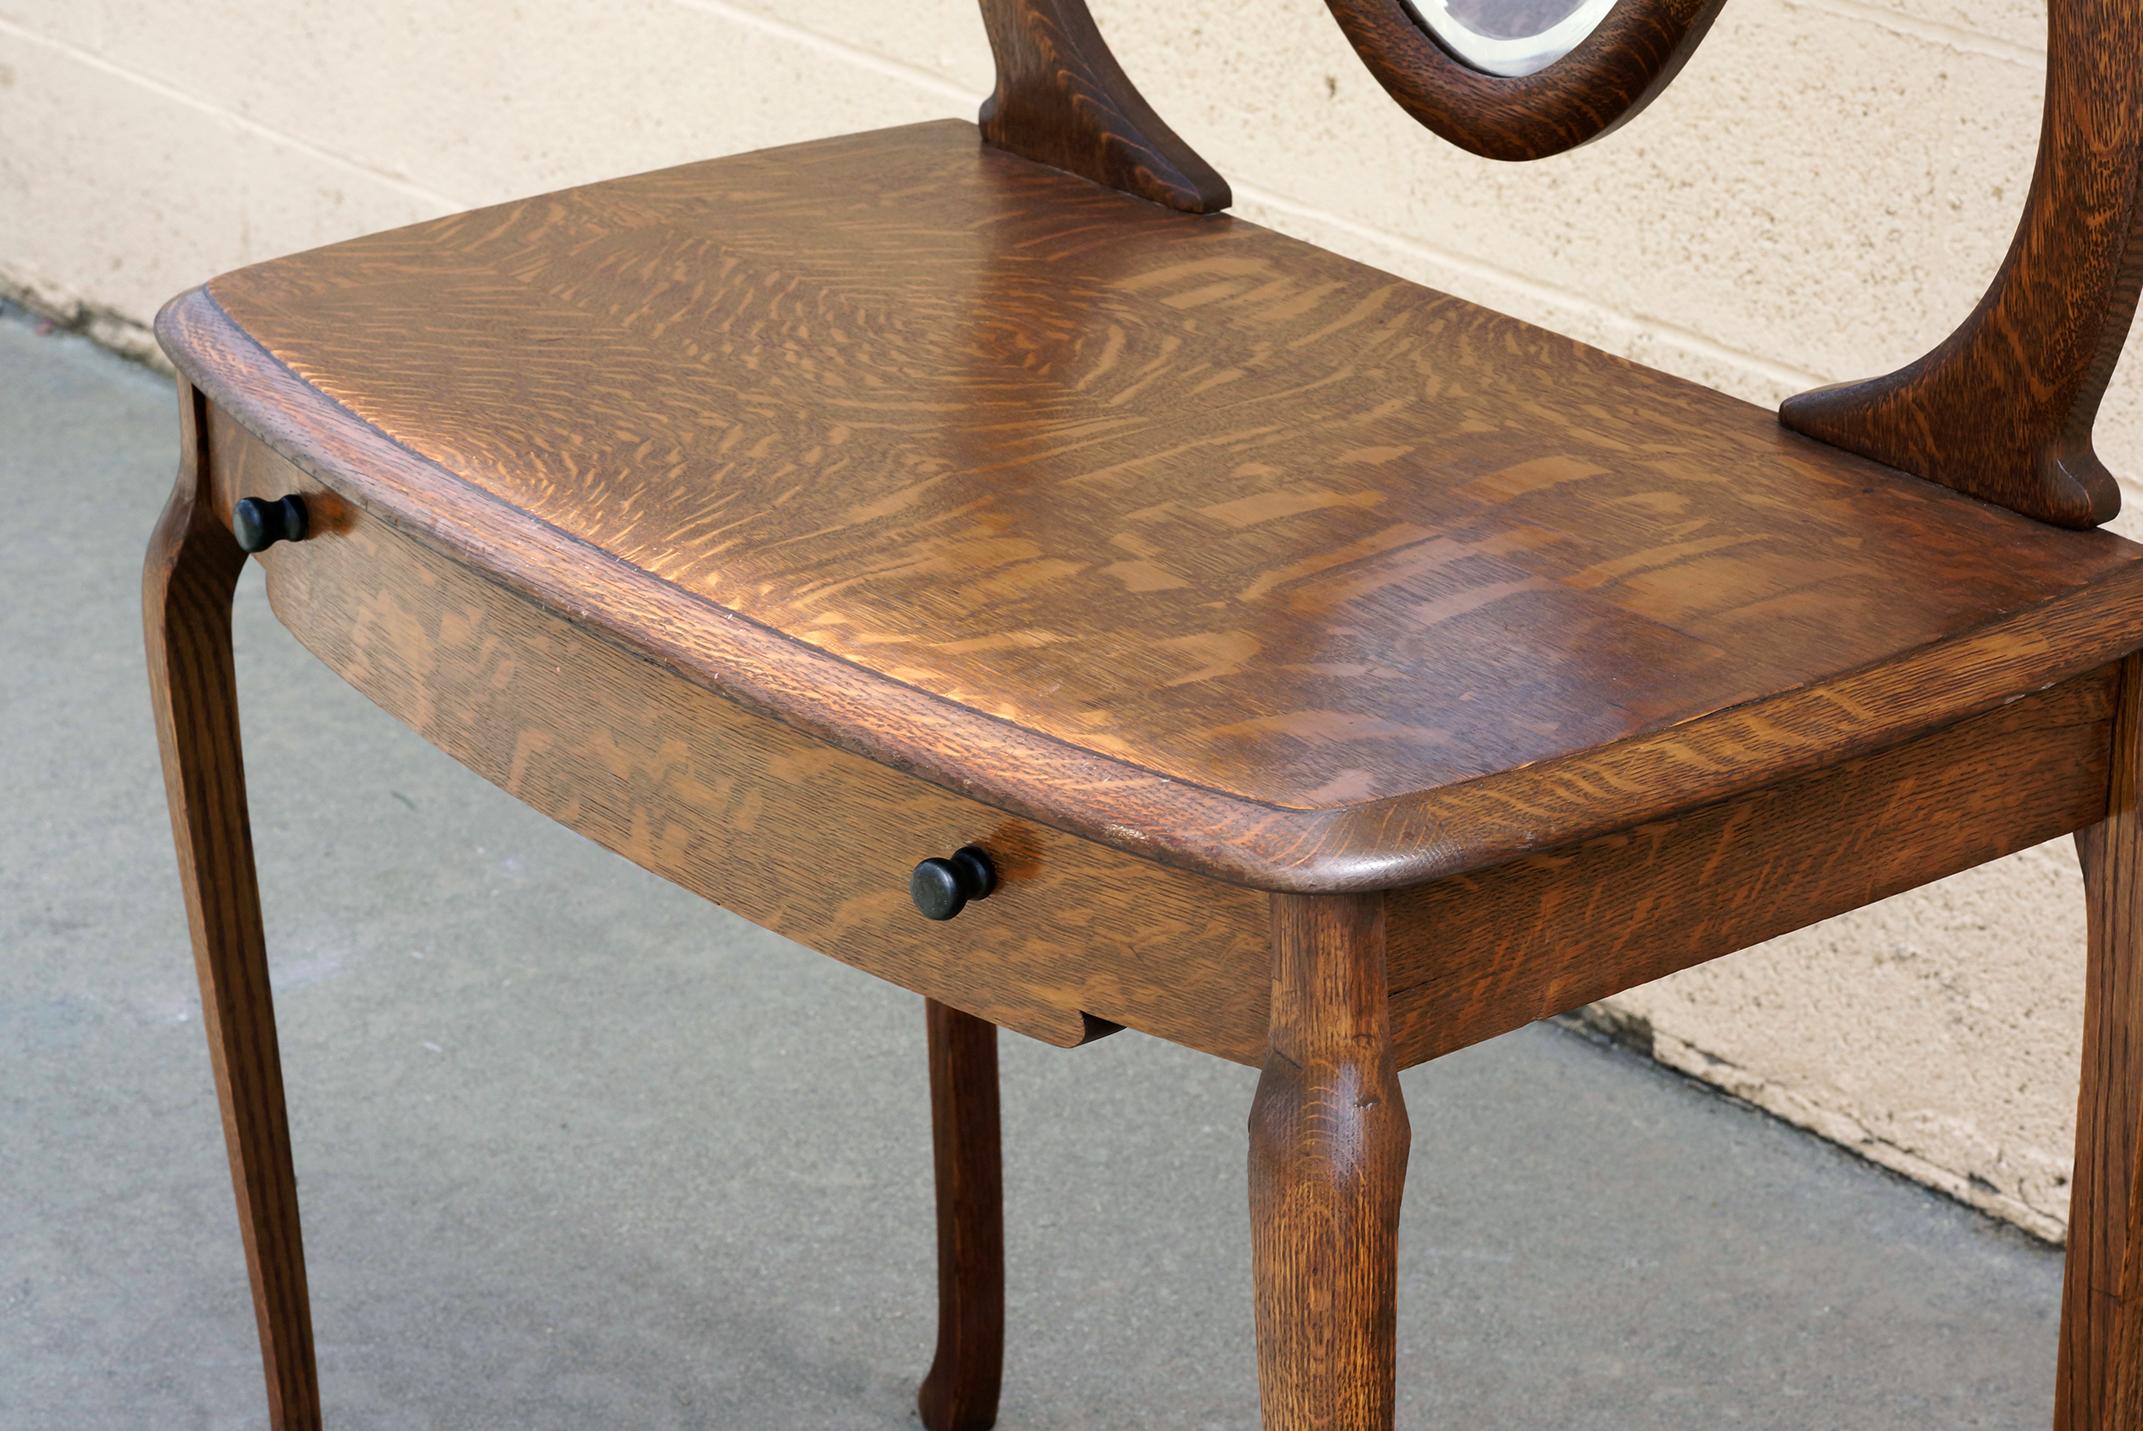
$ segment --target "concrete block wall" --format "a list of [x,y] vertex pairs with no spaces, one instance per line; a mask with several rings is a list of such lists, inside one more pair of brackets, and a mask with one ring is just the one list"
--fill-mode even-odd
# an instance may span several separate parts
[[[1405,119],[1362,70],[1318,0],[1093,0],[1120,57],[1163,114],[1234,182],[1238,214],[1765,404],[1812,383],[1882,372],[1930,346],[1973,305],[2006,247],[2031,170],[2043,83],[2044,14],[2023,0],[1733,0],[1687,71],[1642,118],[1592,147],[1531,166],[1500,166],[1453,151]],[[973,110],[988,85],[989,59],[970,0],[468,0],[456,5],[328,0],[0,0],[0,290],[139,352],[158,303],[220,269],[454,209],[713,154]],[[2074,858],[2066,844],[2046,847],[1626,995],[1601,1014],[1664,1060],[2046,1237],[2061,1235],[2077,1072],[2084,938]],[[2133,364],[2123,361],[2100,423],[2101,449],[2115,471],[2143,472],[2143,410]]]

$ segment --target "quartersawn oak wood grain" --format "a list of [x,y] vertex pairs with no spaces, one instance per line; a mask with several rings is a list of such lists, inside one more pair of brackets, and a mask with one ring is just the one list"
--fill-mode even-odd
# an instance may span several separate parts
[[270,1424],[278,1431],[313,1431],[321,1419],[297,1196],[246,800],[231,643],[231,600],[245,556],[217,517],[203,399],[183,379],[178,386],[183,451],[176,483],[147,549],[142,596],[149,679],[176,850],[262,1353]]
[[2109,667],[1911,743],[1760,791],[1481,871],[1391,893],[1388,917],[1393,1041],[1403,1068],[2062,835],[2097,820],[2104,811],[2114,672]]
[[[2143,15],[2124,0],[2048,0],[2048,78],[2037,165],[2014,242],[1984,298],[1951,336],[1924,357],[1886,376],[1828,387],[1788,399],[1779,418],[1793,430],[2045,521],[2081,528],[2106,521],[2119,510],[2120,488],[2093,450],[2092,426],[2143,288],[2143,107],[2135,102],[2143,67]],[[1642,110],[1678,73],[1721,9],[1722,0],[1621,0],[1571,53],[1537,73],[1513,79],[1476,72],[1443,49],[1400,0],[1328,0],[1329,7],[1373,75],[1409,114],[1451,142],[1491,158],[1518,160],[1545,157],[1609,132]]]
[[2078,831],[2088,913],[2089,947],[2082,1074],[2057,1383],[2056,1431],[2133,1431],[2143,1424],[2143,807],[2143,657],[2122,662],[2103,817]]
[[234,416],[366,508],[618,644],[807,732],[1041,822],[1220,879],[1308,892],[1415,884],[1649,820],[1905,740],[2117,657],[2143,620],[2143,568],[2114,536],[2055,532],[1782,431],[1766,413],[1225,217],[1188,219],[997,151],[950,122],[770,151],[529,200],[242,270],[167,310],[160,329],[174,358]]
[[[1391,1426],[1396,1237],[1409,1134],[1396,1069],[2080,825],[2093,920],[2092,991],[2061,1382],[2064,1427],[2137,1426],[2138,1098],[2131,892],[2143,562],[2115,537],[2052,531],[1781,428],[1757,410],[1217,214],[1226,188],[1140,101],[1078,0],[984,0],[1000,81],[983,126],[925,125],[722,160],[508,204],[241,270],[168,306],[158,332],[187,376],[187,461],[151,554],[144,601],[171,800],[277,1424],[318,1421],[303,1276],[230,687],[231,498],[303,494],[313,536],[265,555],[275,611],[326,664],[456,758],[552,817],[735,911],[927,996],[940,1205],[940,1349],[917,1405],[931,1431],[988,1425],[1001,1373],[1003,1261],[993,1025],[1070,1045],[1122,1023],[1261,1067],[1249,1158],[1261,1391],[1269,1431]],[[1890,380],[1789,405],[1790,424],[2036,516],[2081,524],[2108,508],[2087,428],[2136,297],[2134,48],[2143,21],[2095,0],[2056,0],[2047,141],[2019,244],[1980,313],[1927,362]],[[1461,142],[1517,158],[1582,141],[1635,112],[1689,54],[1717,0],[1632,0],[1543,77],[1489,85],[1435,53],[1393,0],[1330,0],[1386,86]],[[1003,886],[948,925],[926,925],[903,894],[913,861],[973,842],[990,851]]]
[[1394,1414],[1397,1232],[1411,1133],[1389,1040],[1384,974],[1384,895],[1274,896],[1271,1041],[1250,1116],[1249,1178],[1262,1424],[1271,1431],[1391,1431]]
[[[1265,903],[1254,892],[1179,873],[1001,812],[791,731],[614,647],[438,556],[299,474],[218,412],[210,423],[233,492],[302,492],[318,534],[264,554],[270,601],[279,619],[331,670],[463,764],[553,819],[747,919],[931,998],[1056,1045],[1076,1045],[1119,1022],[1242,1061],[1254,1061],[1264,1042]],[[924,920],[906,893],[913,864],[971,843],[989,850],[1003,886],[947,924]]]
[[1448,53],[1412,14],[1403,0],[1326,0],[1329,8],[1366,66],[1389,94],[1416,120],[1449,141],[1481,156],[1503,160],[1533,160],[1557,154],[1613,131],[1642,111],[1674,78],[1705,36],[1725,0],[1618,0],[1589,35],[1564,56],[1531,76],[1495,76],[1474,69]]
[[[788,732],[467,574],[350,506],[217,413],[210,416],[231,494],[304,492],[320,535],[264,557],[276,613],[325,663],[457,758],[555,819],[760,923],[915,990],[1060,1045],[1090,1036],[1085,1013],[1253,1065],[1265,1056],[1264,906],[1249,890],[1173,872],[973,803]],[[1392,904],[1393,1022],[1403,1067],[2076,828],[2102,812],[2111,676],[2101,671],[1892,749],[1667,820],[1396,893]],[[939,927],[916,918],[901,891],[913,861],[978,839],[1006,862],[1010,889]]]
[[1007,151],[1181,211],[1204,214],[1227,208],[1231,196],[1226,182],[1163,122],[1128,79],[1094,23],[1085,0],[982,0],[981,13],[996,63],[996,90],[980,111],[979,127],[985,140]]
[[1986,295],[1958,329],[1925,357],[1887,376],[1813,391],[1785,402],[1780,420],[1797,431],[2050,522],[2083,527],[2109,519],[2119,509],[2119,488],[2092,448],[2092,424],[2135,313],[2143,263],[2143,11],[2127,0],[2050,0],[2046,96],[2036,168],[2015,238]]

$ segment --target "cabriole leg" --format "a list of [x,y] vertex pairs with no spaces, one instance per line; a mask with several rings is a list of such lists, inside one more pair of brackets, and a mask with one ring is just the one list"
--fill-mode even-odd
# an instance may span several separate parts
[[2143,811],[2138,808],[2138,778],[2143,775],[2143,662],[2133,656],[2123,663],[2115,721],[2107,815],[2076,836],[2084,874],[2089,940],[2082,1078],[2057,1385],[2056,1431],[2143,1431],[2143,1313],[2143,1199],[2138,1193],[2139,1120],[2143,1118],[2143,913]]
[[1274,970],[1269,1048],[1251,1113],[1249,1174],[1261,1406],[1267,1431],[1390,1431],[1394,1415],[1397,1227],[1411,1133],[1388,1040],[1382,896],[1273,896]]
[[935,1358],[917,1396],[920,1418],[928,1431],[983,1431],[994,1424],[1000,1391],[1003,1351],[1003,1250],[1000,1123],[995,1025],[933,1000],[926,1001],[938,1226],[939,1329]]
[[232,594],[245,557],[210,507],[205,399],[181,382],[182,462],[175,487],[152,539],[144,571],[144,623],[153,705],[210,1049],[262,1348],[271,1426],[286,1431],[318,1427],[320,1412],[295,1185],[246,804],[230,638]]

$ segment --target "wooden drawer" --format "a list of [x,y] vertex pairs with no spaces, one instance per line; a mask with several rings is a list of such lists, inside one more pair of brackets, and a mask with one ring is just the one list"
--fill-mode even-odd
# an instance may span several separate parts
[[[345,502],[217,411],[210,426],[220,509],[240,495],[306,494],[314,536],[263,554],[272,606],[281,622],[323,663],[445,752],[542,813],[757,924],[905,987],[1054,1044],[1075,1045],[1118,1023],[1245,1063],[1263,1059],[1268,991],[1267,896],[1160,866],[995,809],[805,736],[621,650],[465,569]],[[906,893],[914,863],[974,842],[991,852],[1002,886],[947,923],[924,920]]]
[[[908,988],[1055,1044],[1073,1045],[1116,1023],[1249,1064],[1264,1060],[1268,996],[1269,895],[1159,865],[1005,812],[799,733],[612,645],[355,509],[218,413],[210,424],[220,509],[237,496],[306,493],[316,536],[263,554],[277,616],[323,662],[436,745],[544,814],[760,925]],[[1647,824],[1386,894],[1391,1024],[1401,1067],[1425,1060],[2088,824],[2104,811],[2114,672],[2109,666],[1879,752]],[[946,924],[914,911],[905,885],[916,861],[972,842],[993,854],[1003,887]]]

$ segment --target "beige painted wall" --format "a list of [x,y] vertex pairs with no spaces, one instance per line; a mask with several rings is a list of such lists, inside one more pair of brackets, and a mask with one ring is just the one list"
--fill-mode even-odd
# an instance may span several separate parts
[[[1095,0],[1095,10],[1147,95],[1234,182],[1240,214],[1767,404],[1802,385],[1882,371],[1928,346],[1970,308],[2003,251],[2030,172],[2044,63],[2041,12],[2023,0],[1734,0],[1681,80],[1636,123],[1587,150],[1533,166],[1499,167],[1447,148],[1404,118],[1365,75],[1317,0]],[[801,138],[972,111],[990,70],[970,0],[460,0],[276,0],[0,0],[0,287],[137,349],[157,303],[220,269],[368,230],[563,184]],[[2073,857],[2064,844],[2040,850],[1625,996],[1617,1005],[1668,1061],[2043,1234],[2060,1232],[2077,1063],[2083,936]],[[2102,448],[2114,469],[2143,472],[2143,407],[2125,363],[2101,421]]]

